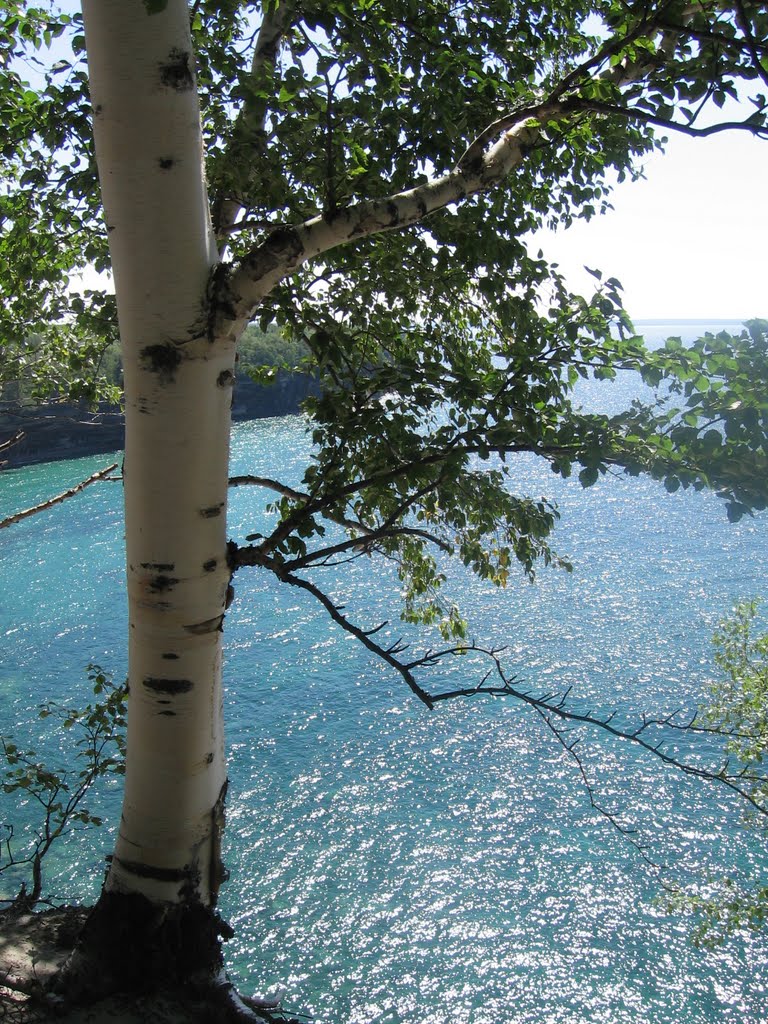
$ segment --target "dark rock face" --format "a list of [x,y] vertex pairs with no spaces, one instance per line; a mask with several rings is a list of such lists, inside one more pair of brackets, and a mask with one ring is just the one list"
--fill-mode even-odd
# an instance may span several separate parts
[[232,418],[236,421],[289,415],[299,413],[303,400],[312,395],[319,393],[319,384],[315,378],[306,374],[280,371],[273,383],[267,386],[257,384],[247,376],[237,377],[234,388]]
[[103,407],[93,413],[85,407],[71,404],[46,403],[38,406],[13,408],[0,412],[0,444],[20,433],[22,438],[0,453],[0,468],[14,468],[30,464],[77,457],[122,449],[124,439],[123,413],[112,407]]
[[[0,469],[15,468],[31,464],[123,450],[124,445],[124,416],[118,408],[103,405],[94,412],[84,406],[62,403],[47,403],[43,405],[0,409]],[[235,421],[296,414],[304,398],[318,390],[317,381],[306,375],[280,372],[271,386],[258,385],[247,377],[239,378],[234,387],[232,414]],[[2,451],[1,445],[23,432],[20,440]]]

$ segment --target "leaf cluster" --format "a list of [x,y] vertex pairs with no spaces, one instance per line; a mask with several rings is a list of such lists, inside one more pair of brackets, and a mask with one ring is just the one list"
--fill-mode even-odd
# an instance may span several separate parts
[[[5,5],[0,33],[0,115],[4,128],[0,156],[0,384],[23,380],[26,393],[36,400],[58,396],[91,401],[106,394],[98,380],[98,362],[103,351],[116,337],[114,299],[98,289],[77,289],[74,276],[85,269],[108,270],[108,249],[102,220],[93,147],[81,15],[60,13],[51,5],[32,6],[14,1]],[[67,55],[52,59],[51,47]]]
[[92,663],[88,668],[88,678],[96,700],[80,709],[47,701],[39,707],[39,718],[56,720],[60,728],[74,735],[71,744],[78,767],[53,767],[39,759],[35,749],[23,749],[10,737],[0,737],[0,744],[5,765],[2,771],[2,791],[38,804],[41,818],[31,834],[24,837],[24,849],[17,853],[18,842],[13,822],[2,822],[5,837],[0,848],[0,874],[25,865],[31,872],[31,885],[24,881],[15,902],[29,907],[39,900],[42,892],[42,861],[57,840],[72,831],[102,824],[102,819],[91,811],[84,801],[94,784],[101,778],[124,773],[125,743],[126,691],[125,686],[115,686],[109,674]]
[[[764,765],[768,756],[768,633],[757,630],[760,605],[758,599],[739,603],[728,618],[721,623],[714,635],[715,662],[721,673],[711,685],[706,703],[702,706],[698,720],[701,729],[726,739],[726,748],[744,778],[750,780],[749,789],[755,810],[745,818],[745,827],[758,830],[766,838],[764,814],[768,811],[768,785],[764,773]],[[673,906],[693,910],[700,918],[693,935],[695,944],[710,948],[720,945],[730,937],[742,931],[762,928],[768,918],[768,886],[755,878],[746,882],[727,875],[708,879],[698,892],[679,892]]]

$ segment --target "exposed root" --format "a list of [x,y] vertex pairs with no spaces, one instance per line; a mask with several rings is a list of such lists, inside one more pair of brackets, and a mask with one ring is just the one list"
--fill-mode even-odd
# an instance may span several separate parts
[[221,938],[231,936],[231,930],[213,911],[199,904],[155,904],[136,894],[103,893],[87,919],[73,951],[54,981],[50,992],[67,1004],[84,1004],[118,993],[147,994],[178,989],[183,991],[191,979],[216,977],[222,968]]
[[209,988],[200,991],[195,1002],[198,1008],[203,1001],[205,1005],[204,1014],[209,1013],[208,1017],[201,1018],[201,1024],[203,1020],[215,1021],[219,1024],[262,1024],[266,1021],[275,1024],[306,1024],[307,1018],[302,1020],[281,1008],[279,999],[256,996],[248,997],[240,994],[223,973]]

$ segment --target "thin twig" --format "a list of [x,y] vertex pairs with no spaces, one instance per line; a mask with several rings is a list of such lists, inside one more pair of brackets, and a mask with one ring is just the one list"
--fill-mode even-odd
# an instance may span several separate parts
[[35,506],[23,510],[0,521],[0,529],[5,528],[47,509],[75,495],[91,484],[105,478],[118,467],[118,463],[114,463],[94,474],[68,490]]

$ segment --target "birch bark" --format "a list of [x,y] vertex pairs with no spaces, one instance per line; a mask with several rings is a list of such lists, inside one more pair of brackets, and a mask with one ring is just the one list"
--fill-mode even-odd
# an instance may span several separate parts
[[140,894],[155,902],[215,904],[221,871],[218,844],[226,779],[221,702],[221,628],[230,573],[227,564],[225,522],[234,343],[212,343],[207,322],[207,286],[217,255],[209,211],[188,10],[184,0],[170,0],[161,12],[150,14],[142,0],[85,0],[83,5],[97,156],[115,280],[124,369],[126,417],[125,499],[129,625],[129,717],[126,785],[120,831],[106,886],[107,891]]

